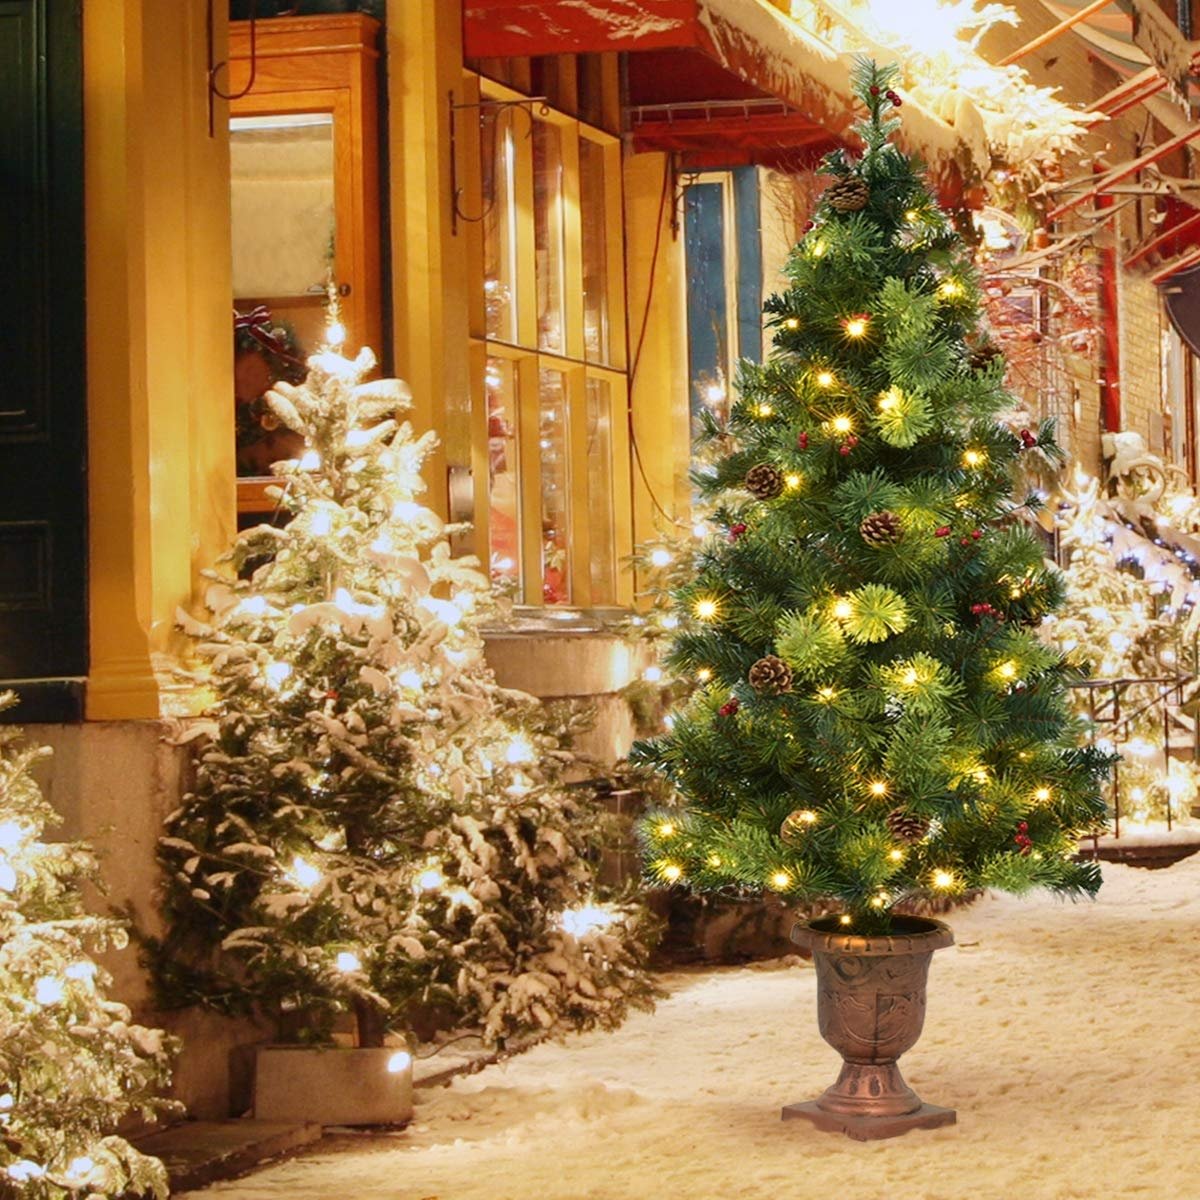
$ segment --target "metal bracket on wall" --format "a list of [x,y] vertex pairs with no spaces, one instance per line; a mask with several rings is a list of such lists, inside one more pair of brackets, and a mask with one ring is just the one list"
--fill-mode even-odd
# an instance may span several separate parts
[[226,59],[215,63],[215,26],[214,7],[218,0],[207,0],[206,9],[208,135],[211,139],[215,134],[215,99],[235,100],[246,96],[253,87],[256,78],[257,58],[256,34],[257,28],[257,0],[249,0],[249,30],[250,46],[249,77],[244,87],[236,93],[228,93],[222,90],[217,83],[217,76],[222,68],[228,68],[229,64]]
[[[550,112],[547,96],[537,96],[513,100],[492,100],[488,99],[467,103],[455,103],[454,91],[449,91],[448,97],[450,156],[451,234],[457,236],[458,222],[479,223],[486,219],[494,206],[496,197],[494,191],[478,215],[472,216],[461,210],[460,202],[464,189],[458,183],[457,112],[470,109],[478,111],[480,126],[488,116],[496,117],[502,112],[514,109],[524,110],[528,117],[530,126],[527,137],[532,135],[535,110],[539,116],[547,116]],[[498,122],[493,120],[493,138]]]

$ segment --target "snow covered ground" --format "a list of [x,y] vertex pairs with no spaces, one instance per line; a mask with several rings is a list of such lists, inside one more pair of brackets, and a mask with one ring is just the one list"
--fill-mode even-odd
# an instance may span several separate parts
[[813,1097],[836,1076],[838,1058],[816,1031],[813,970],[797,962],[673,973],[666,981],[671,997],[617,1031],[542,1047],[441,1090],[418,1092],[418,1120],[407,1132],[390,1136],[329,1138],[304,1155],[202,1193],[214,1200],[812,1200],[1200,1200],[1200,979],[1200,856],[1156,873],[1107,864],[1101,897],[1095,904],[990,897],[951,918],[959,944],[934,957],[925,1034],[901,1063],[908,1081],[930,1102],[958,1108],[958,1126],[865,1145],[779,1118],[781,1104]]

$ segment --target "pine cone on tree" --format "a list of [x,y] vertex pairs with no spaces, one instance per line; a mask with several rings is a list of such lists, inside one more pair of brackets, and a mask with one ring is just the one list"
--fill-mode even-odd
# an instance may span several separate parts
[[975,371],[982,370],[990,366],[995,359],[1002,356],[1003,352],[997,344],[989,339],[970,348],[968,362],[971,369]]
[[760,694],[772,696],[791,691],[793,676],[790,668],[780,657],[768,655],[755,662],[748,671],[748,682]]
[[859,211],[865,207],[870,197],[870,189],[866,182],[859,177],[851,175],[836,180],[830,184],[824,194],[824,198],[832,208],[839,212],[846,213]]
[[771,464],[763,463],[750,468],[744,479],[744,486],[752,495],[761,500],[773,499],[782,493],[784,486],[784,475]]
[[889,510],[881,510],[870,514],[861,521],[859,528],[860,534],[865,542],[872,547],[879,548],[899,542],[903,536],[903,527],[901,519],[896,513]]
[[890,832],[897,840],[908,843],[919,841],[928,832],[929,824],[926,818],[902,808],[896,808],[889,812],[884,820]]

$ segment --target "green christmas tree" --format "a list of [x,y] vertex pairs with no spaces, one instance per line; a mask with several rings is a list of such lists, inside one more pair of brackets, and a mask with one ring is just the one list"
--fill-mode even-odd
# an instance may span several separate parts
[[[137,1194],[166,1197],[168,1180],[161,1162],[138,1151],[114,1131],[133,1115],[149,1120],[170,1106],[157,1095],[167,1085],[173,1045],[160,1031],[133,1024],[127,1007],[106,997],[111,979],[91,955],[126,946],[127,934],[123,923],[85,911],[80,888],[97,873],[94,855],[84,843],[43,841],[44,829],[60,820],[44,799],[30,769],[50,751],[27,744],[16,727],[0,726],[0,1049],[0,1195],[18,1200],[93,1200]],[[12,692],[0,694],[0,712],[16,702]]]
[[744,364],[728,424],[708,420],[702,436],[724,450],[695,480],[725,536],[712,536],[696,551],[693,576],[673,593],[678,626],[669,665],[701,683],[666,735],[637,747],[637,758],[662,770],[682,796],[680,809],[655,814],[643,825],[649,878],[699,889],[769,889],[794,902],[839,902],[845,923],[863,932],[887,927],[896,906],[982,887],[1094,894],[1101,880],[1096,864],[1073,861],[1078,834],[1104,815],[1100,792],[1108,757],[1080,746],[1064,692],[1074,670],[1038,637],[1037,625],[1061,600],[1062,586],[1010,498],[1013,471],[1028,448],[1053,446],[1051,429],[1016,438],[994,419],[1013,403],[1001,385],[1003,366],[980,340],[978,288],[965,247],[914,164],[890,141],[899,124],[894,69],[859,60],[853,84],[870,113],[856,128],[866,147],[858,159],[836,150],[822,164],[832,179],[788,267],[791,288],[766,303],[776,351],[765,365]]
[[286,526],[261,525],[241,534],[207,590],[208,621],[182,620],[208,665],[202,677],[215,696],[207,715],[195,789],[168,821],[161,851],[170,931],[151,955],[165,1000],[268,1015],[289,1037],[322,1040],[352,1012],[360,1045],[379,1045],[387,1031],[437,1024],[478,1031],[491,1042],[522,1032],[610,1026],[649,995],[635,907],[598,904],[593,882],[599,818],[582,793],[562,785],[571,762],[566,725],[529,696],[499,687],[484,660],[480,622],[490,608],[490,587],[473,559],[452,557],[442,520],[419,500],[425,488],[419,469],[433,442],[399,419],[410,398],[398,380],[366,380],[375,362],[369,350],[352,362],[328,347],[313,357],[303,386],[279,385],[266,398],[276,418],[306,439],[302,457],[274,465]]

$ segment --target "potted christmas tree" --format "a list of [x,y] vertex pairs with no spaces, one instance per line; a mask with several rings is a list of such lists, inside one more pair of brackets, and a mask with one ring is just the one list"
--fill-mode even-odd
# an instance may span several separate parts
[[[256,1113],[339,1123],[386,1123],[408,1115],[406,1037],[446,1026],[475,1031],[486,1041],[618,1023],[628,1006],[649,998],[636,908],[595,904],[592,859],[599,818],[580,792],[561,786],[571,760],[562,723],[529,696],[499,687],[484,660],[480,624],[490,605],[490,587],[472,559],[451,557],[442,520],[421,502],[421,465],[433,442],[399,419],[410,398],[397,379],[366,381],[375,362],[369,350],[350,361],[328,345],[311,359],[303,386],[279,385],[266,399],[279,421],[305,438],[302,457],[273,465],[287,525],[262,525],[241,534],[207,591],[208,619],[182,618],[207,666],[201,677],[212,692],[194,789],[168,821],[161,848],[170,932],[151,954],[164,1001],[264,1015],[275,1022],[282,1041],[325,1044],[352,1018],[356,1045],[343,1053],[260,1052]],[[280,1054],[289,1056],[280,1099],[264,1096]],[[327,1071],[327,1084],[299,1085],[299,1071]],[[340,1096],[334,1077],[348,1079],[349,1094]]]
[[[84,882],[95,878],[96,862],[86,843],[44,841],[45,828],[60,821],[41,794],[31,768],[50,750],[26,744],[19,729],[0,725],[0,1024],[4,1030],[0,1061],[0,1195],[18,1200],[49,1200],[70,1195],[96,1200],[134,1195],[166,1199],[168,1178],[162,1162],[138,1151],[115,1131],[132,1119],[152,1120],[176,1106],[158,1097],[168,1084],[174,1043],[159,1031],[132,1023],[129,1008],[108,998],[109,976],[92,955],[127,945],[125,924],[86,912],[80,894]],[[12,707],[16,698],[9,692],[0,694],[0,711]]]
[[1079,833],[1105,815],[1099,789],[1109,760],[1078,744],[1065,693],[1073,672],[1035,627],[1061,600],[1063,586],[1010,500],[1012,469],[1030,447],[1053,448],[1050,429],[1016,438],[994,418],[1012,403],[980,330],[977,285],[965,247],[914,164],[895,147],[896,71],[859,60],[853,84],[869,115],[857,127],[866,147],[859,159],[837,150],[822,165],[832,179],[788,265],[792,287],[766,304],[777,351],[765,365],[745,364],[727,424],[709,420],[704,434],[721,451],[697,481],[714,506],[717,531],[696,553],[694,574],[674,592],[678,625],[668,662],[700,683],[668,733],[636,750],[676,785],[681,805],[645,822],[647,874],[656,882],[699,889],[770,890],[797,904],[830,906],[833,913],[796,927],[792,938],[816,954],[821,1031],[847,1059],[840,1079],[817,1102],[784,1111],[864,1139],[954,1120],[953,1111],[922,1104],[901,1079],[894,1060],[920,1035],[929,956],[953,940],[947,926],[900,910],[986,888],[1092,895],[1101,883],[1096,864],[1075,861]]

